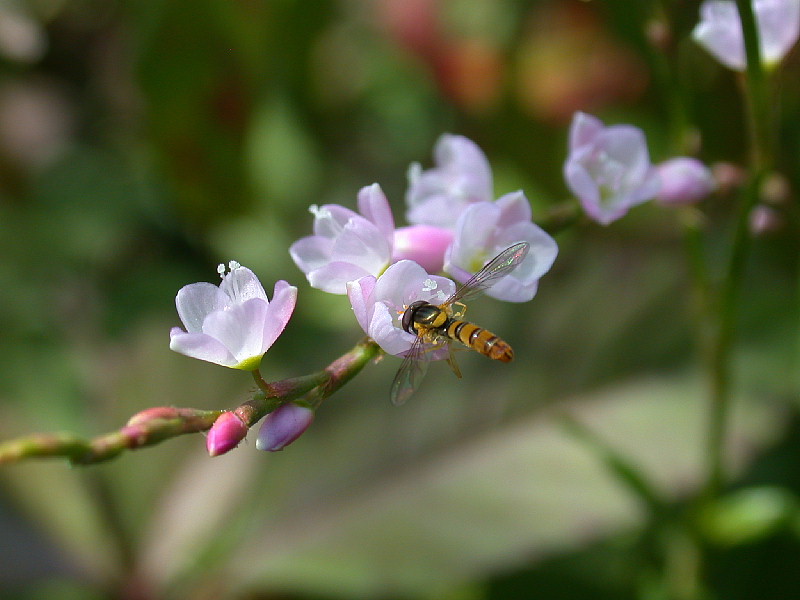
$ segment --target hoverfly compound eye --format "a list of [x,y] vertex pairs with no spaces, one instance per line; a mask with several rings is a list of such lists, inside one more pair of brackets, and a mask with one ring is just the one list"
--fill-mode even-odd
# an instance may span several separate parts
[[403,314],[401,322],[402,328],[405,332],[414,333],[412,329],[412,324],[414,320],[414,315],[417,309],[422,306],[428,304],[426,301],[419,300],[421,301],[416,301],[407,307]]

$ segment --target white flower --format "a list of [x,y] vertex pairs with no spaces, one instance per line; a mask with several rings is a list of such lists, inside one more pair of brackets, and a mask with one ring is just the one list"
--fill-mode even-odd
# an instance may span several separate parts
[[283,331],[290,318],[296,304],[297,288],[284,281],[279,281],[275,284],[272,303],[268,299],[260,282],[253,272],[231,260],[229,264],[230,272],[226,274],[224,265],[220,265],[218,270],[223,279],[219,286],[204,282],[187,285],[180,290],[175,298],[179,316],[186,329],[173,328],[170,333],[170,348],[185,355],[232,368],[252,370],[257,368],[263,355]]

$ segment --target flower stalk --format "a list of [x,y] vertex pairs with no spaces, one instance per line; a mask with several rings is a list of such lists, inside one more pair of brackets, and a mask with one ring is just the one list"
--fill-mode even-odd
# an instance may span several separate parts
[[[75,465],[93,464],[113,459],[126,450],[133,450],[157,444],[180,435],[207,431],[225,411],[169,407],[154,407],[140,412],[133,416],[123,428],[89,439],[65,432],[35,434],[0,443],[0,464],[15,463],[34,458],[65,458]],[[280,405],[305,395],[313,397],[316,406],[346,383],[380,353],[377,343],[365,337],[351,350],[317,373],[270,383],[265,382],[257,375],[260,388],[253,397],[232,411],[249,427]]]

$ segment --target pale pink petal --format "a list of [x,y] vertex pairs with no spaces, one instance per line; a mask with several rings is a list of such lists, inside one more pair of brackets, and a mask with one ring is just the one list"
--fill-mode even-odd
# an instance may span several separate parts
[[221,310],[225,306],[227,299],[224,293],[215,285],[205,282],[200,282],[187,285],[180,289],[176,297],[176,306],[178,314],[187,331],[191,333],[201,332],[203,322],[207,315],[217,310]]
[[286,281],[281,280],[275,283],[272,301],[269,304],[264,322],[262,342],[263,353],[267,351],[284,330],[294,311],[297,297],[297,288],[288,284]]
[[347,224],[341,233],[334,242],[331,251],[331,261],[346,262],[360,267],[368,274],[378,275],[388,265],[391,255],[390,243],[372,223],[362,217],[354,217]]
[[379,185],[375,183],[360,190],[358,194],[358,202],[359,212],[375,226],[387,240],[391,240],[394,230],[394,221],[389,203],[385,195]]
[[237,266],[224,276],[219,288],[229,299],[231,303],[243,303],[254,298],[265,301],[267,300],[266,294],[260,282],[254,273],[250,269],[241,266]]
[[373,314],[374,301],[371,300],[376,281],[376,277],[368,275],[357,280],[348,282],[347,285],[347,294],[356,318],[359,324],[366,333],[369,329],[369,324]]
[[261,426],[256,441],[256,449],[264,451],[280,451],[290,444],[306,431],[313,421],[315,415],[314,410],[309,407],[290,402],[279,407],[267,416]]
[[593,143],[597,136],[603,131],[604,127],[603,123],[597,118],[593,116],[579,111],[574,115],[569,132],[569,142],[570,148],[574,150],[589,143]]
[[262,346],[264,322],[268,307],[266,302],[256,297],[243,303],[231,307],[226,310],[214,312],[206,318],[203,327],[203,332],[220,341],[236,358],[239,363],[246,359],[262,355],[265,350]]
[[204,333],[186,333],[177,328],[173,328],[170,333],[170,349],[190,357],[229,367],[235,367],[239,362],[227,348],[218,340]]
[[333,245],[333,239],[316,235],[302,238],[291,245],[289,251],[292,258],[297,266],[303,273],[307,273],[321,267],[329,261]]
[[338,261],[329,263],[318,269],[307,274],[307,278],[311,286],[326,292],[336,294],[344,294],[348,291],[346,287],[348,282],[353,281],[370,274],[364,269],[351,263]]

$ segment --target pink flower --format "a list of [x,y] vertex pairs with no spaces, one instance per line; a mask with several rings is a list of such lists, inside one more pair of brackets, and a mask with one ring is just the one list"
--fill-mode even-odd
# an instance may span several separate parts
[[217,268],[223,280],[219,286],[204,282],[187,285],[180,290],[175,298],[179,316],[186,329],[173,328],[170,333],[170,348],[185,355],[233,368],[248,370],[257,369],[262,357],[284,330],[292,314],[296,303],[297,289],[284,281],[279,281],[275,284],[272,303],[268,299],[260,282],[253,272],[232,260],[229,264],[230,272],[226,274],[223,264]]
[[628,125],[615,125],[607,127],[597,118],[578,111],[574,116],[570,130],[568,156],[564,166],[564,174],[567,185],[581,202],[587,215],[601,224],[606,225],[624,216],[630,208],[653,198],[659,190],[659,179],[651,164],[644,134],[641,129]]
[[[705,0],[701,6],[701,19],[692,32],[692,38],[724,65],[734,70],[741,71],[746,70],[746,58],[740,17],[734,1],[726,0]],[[775,67],[796,43],[800,32],[800,0],[753,0],[752,4],[759,38],[759,47],[762,61],[766,67]]]
[[346,283],[367,275],[379,275],[389,264],[392,256],[394,229],[394,222],[388,202],[379,185],[374,184],[361,189],[357,197],[360,215],[342,206],[331,204],[320,207],[312,206],[311,211],[314,216],[314,235],[302,238],[290,246],[290,254],[296,264],[306,275],[311,286],[334,294],[346,294]]
[[532,214],[529,201],[521,190],[501,197],[495,202],[483,202],[470,205],[458,219],[453,243],[445,255],[445,270],[459,282],[464,283],[487,263],[505,249],[518,242],[527,241],[530,245],[530,250],[521,264],[486,291],[486,295],[505,301],[522,302],[531,300],[536,293],[539,279],[551,268],[559,250],[554,239],[531,221]]
[[483,152],[475,143],[463,136],[444,134],[439,139],[434,150],[436,167],[423,171],[421,166],[417,163],[412,164],[408,172],[409,185],[406,196],[406,201],[408,206],[407,219],[411,224],[421,224],[447,228],[452,228],[460,214],[470,203],[493,200],[491,168]]
[[402,260],[389,267],[379,278],[370,276],[348,283],[348,294],[355,316],[365,333],[378,343],[385,352],[394,355],[402,355],[409,350],[416,336],[404,330],[401,323],[402,316],[408,306],[419,299],[436,304],[444,302],[455,290],[455,284],[447,278],[430,275],[414,261]]

